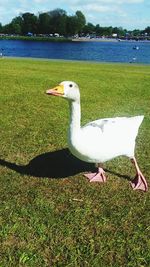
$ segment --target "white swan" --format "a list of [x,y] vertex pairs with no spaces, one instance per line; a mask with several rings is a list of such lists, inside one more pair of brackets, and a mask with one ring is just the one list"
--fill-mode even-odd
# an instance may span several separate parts
[[69,101],[70,109],[70,123],[68,137],[68,144],[69,148],[73,155],[82,160],[86,162],[96,163],[98,168],[97,173],[89,173],[84,175],[89,178],[90,182],[96,182],[94,181],[105,182],[106,180],[105,173],[100,164],[104,162],[112,159],[118,156],[123,155],[129,157],[134,165],[136,170],[136,174],[135,178],[131,183],[133,190],[140,189],[146,192],[148,189],[147,182],[139,168],[136,160],[134,154],[135,141],[138,131],[140,125],[144,117],[145,116],[125,117],[121,117],[100,119],[89,123],[82,127],[81,128],[80,121],[81,117],[80,104],[80,95],[79,88],[77,84],[71,81],[64,81],[54,88],[46,91],[47,94],[57,96],[63,97]]

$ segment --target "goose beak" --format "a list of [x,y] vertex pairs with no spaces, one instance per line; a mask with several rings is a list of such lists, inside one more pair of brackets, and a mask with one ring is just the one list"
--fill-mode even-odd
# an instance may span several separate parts
[[59,96],[63,96],[64,94],[64,86],[63,85],[59,85],[51,89],[48,89],[46,92],[46,94],[50,95]]

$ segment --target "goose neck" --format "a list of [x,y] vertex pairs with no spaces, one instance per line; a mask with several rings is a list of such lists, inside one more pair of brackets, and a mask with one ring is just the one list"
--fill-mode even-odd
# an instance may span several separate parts
[[73,132],[80,129],[81,113],[80,101],[73,101],[71,102],[70,103],[70,132]]

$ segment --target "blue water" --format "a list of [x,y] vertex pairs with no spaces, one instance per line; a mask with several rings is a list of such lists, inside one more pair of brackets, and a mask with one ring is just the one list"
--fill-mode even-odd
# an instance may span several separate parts
[[[0,40],[0,51],[4,56],[25,57],[41,58],[54,59],[77,60],[91,61],[104,62],[119,62],[130,63],[128,62],[150,64],[150,42],[129,42],[127,41],[119,42],[65,42],[61,43],[57,42],[43,42],[41,41],[37,42],[33,41],[7,40]],[[138,51],[133,48],[135,45],[139,47]]]

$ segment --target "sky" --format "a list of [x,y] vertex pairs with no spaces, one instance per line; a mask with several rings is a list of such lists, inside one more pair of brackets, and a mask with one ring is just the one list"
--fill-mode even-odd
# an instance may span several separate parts
[[118,27],[122,27],[127,30],[140,29],[140,30],[144,29],[148,26],[150,26],[150,0],[88,0],[61,0],[57,1],[51,0],[0,0],[0,23],[4,25],[11,22],[12,19],[22,13],[28,12],[33,13],[36,15],[40,12],[50,11],[55,9],[60,8],[66,11],[68,15],[74,15],[77,10],[82,11],[86,18],[86,22],[94,23],[94,25],[98,24],[103,27],[108,26]]

